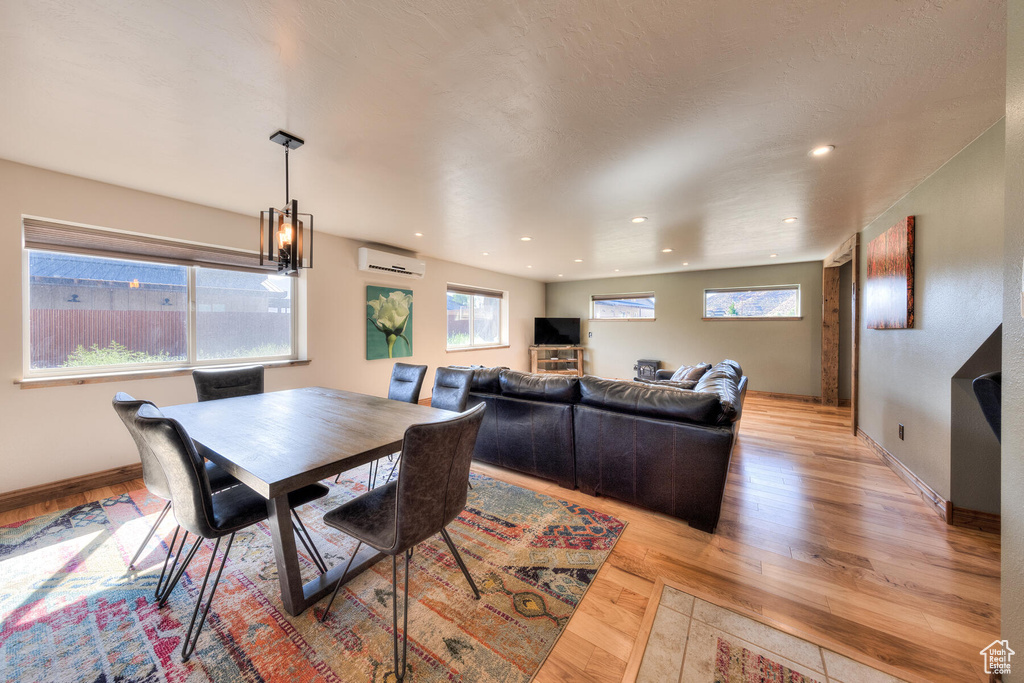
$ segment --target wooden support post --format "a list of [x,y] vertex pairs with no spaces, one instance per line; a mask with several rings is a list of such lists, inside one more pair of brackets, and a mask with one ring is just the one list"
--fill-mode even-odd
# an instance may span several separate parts
[[838,390],[839,368],[839,317],[840,269],[836,267],[824,267],[823,272],[823,302],[821,360],[821,404],[827,406],[838,406],[839,402]]

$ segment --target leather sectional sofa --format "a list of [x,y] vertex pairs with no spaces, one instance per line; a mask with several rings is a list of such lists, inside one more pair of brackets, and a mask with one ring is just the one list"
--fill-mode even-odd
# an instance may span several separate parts
[[712,533],[717,524],[732,452],[738,430],[747,383],[738,363],[726,360],[711,368],[690,391],[667,385],[583,377],[530,374],[499,368],[476,368],[468,405],[488,404],[474,454],[475,459],[547,479],[567,488],[580,488],[584,493],[606,495],[683,519],[696,528]]

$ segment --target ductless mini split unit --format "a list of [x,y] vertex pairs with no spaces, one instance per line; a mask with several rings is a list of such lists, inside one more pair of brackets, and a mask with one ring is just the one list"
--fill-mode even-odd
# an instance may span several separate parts
[[415,279],[421,279],[425,273],[425,262],[409,257],[368,248],[362,246],[358,251],[358,268],[362,271],[391,274],[400,277]]

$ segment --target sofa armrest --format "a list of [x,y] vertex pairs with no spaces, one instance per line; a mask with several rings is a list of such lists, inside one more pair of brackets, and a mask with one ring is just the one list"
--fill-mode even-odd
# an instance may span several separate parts
[[670,380],[674,374],[673,370],[660,369],[656,371],[654,380]]

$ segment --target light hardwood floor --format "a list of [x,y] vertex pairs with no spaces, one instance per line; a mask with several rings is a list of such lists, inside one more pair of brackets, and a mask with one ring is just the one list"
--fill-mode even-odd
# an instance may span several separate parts
[[[985,681],[979,651],[997,637],[999,629],[999,537],[946,525],[894,474],[849,433],[849,408],[828,408],[785,400],[751,397],[746,401],[740,435],[728,482],[722,518],[714,536],[694,530],[679,520],[486,465],[473,466],[482,473],[608,513],[630,523],[537,678],[537,682],[620,681],[633,646],[656,578],[664,577],[716,598],[722,605],[746,608],[802,632],[835,641],[922,678],[939,681]],[[7,523],[142,487],[141,479],[0,514],[0,523]]]

